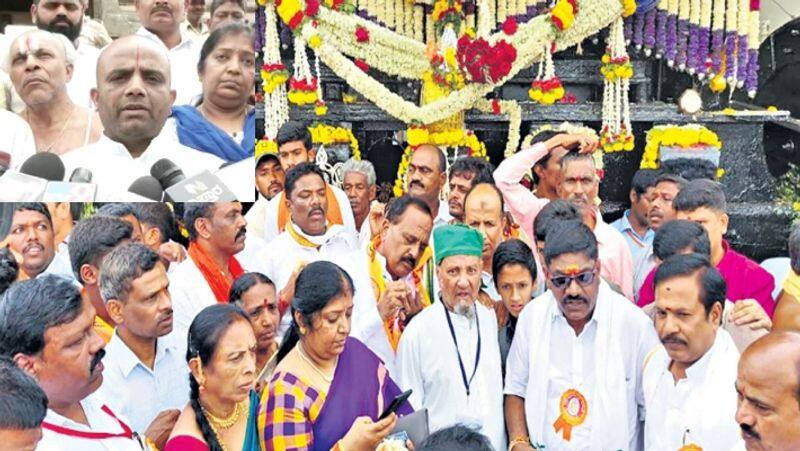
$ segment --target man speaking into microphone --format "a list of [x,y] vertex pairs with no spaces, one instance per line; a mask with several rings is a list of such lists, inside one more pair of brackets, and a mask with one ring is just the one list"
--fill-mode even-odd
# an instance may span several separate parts
[[170,159],[188,178],[206,170],[213,172],[223,164],[222,160],[208,153],[197,151],[159,137],[176,95],[171,86],[170,67],[168,57],[163,49],[149,39],[138,36],[126,36],[115,41],[103,50],[98,60],[97,75],[97,88],[91,92],[104,128],[104,133],[99,141],[64,155],[64,162],[68,175],[76,168],[85,168],[93,174],[93,181],[98,187],[96,201],[111,201],[126,198],[128,189],[137,178],[148,175],[153,164],[163,158]]

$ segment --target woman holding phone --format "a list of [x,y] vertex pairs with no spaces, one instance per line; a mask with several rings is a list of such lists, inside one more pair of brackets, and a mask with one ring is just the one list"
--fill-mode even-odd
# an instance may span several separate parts
[[[352,281],[348,274],[333,263],[320,261],[307,265],[297,277],[292,308],[292,325],[277,353],[278,366],[260,402],[258,425],[263,444],[262,449],[280,451],[287,449],[308,450],[344,450],[349,451],[372,450],[393,430],[398,416],[393,413],[379,420],[381,414],[401,392],[378,357],[357,339],[348,336],[350,332],[354,290]],[[396,411],[402,415],[414,411],[406,400]]]

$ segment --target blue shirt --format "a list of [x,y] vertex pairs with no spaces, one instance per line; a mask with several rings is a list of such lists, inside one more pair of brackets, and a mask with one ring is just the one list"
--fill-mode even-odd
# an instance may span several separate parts
[[621,218],[610,224],[623,235],[628,246],[631,252],[633,264],[635,269],[641,260],[647,257],[649,247],[651,249],[655,233],[652,229],[648,228],[644,236],[639,235],[633,228],[629,220],[630,210],[626,210]]

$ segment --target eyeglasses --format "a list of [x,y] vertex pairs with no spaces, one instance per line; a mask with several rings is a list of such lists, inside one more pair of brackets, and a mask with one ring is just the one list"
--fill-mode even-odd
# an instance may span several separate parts
[[571,284],[573,280],[577,282],[581,287],[586,287],[594,281],[595,275],[595,270],[591,270],[572,276],[559,276],[553,277],[549,280],[555,288],[561,289],[567,287]]

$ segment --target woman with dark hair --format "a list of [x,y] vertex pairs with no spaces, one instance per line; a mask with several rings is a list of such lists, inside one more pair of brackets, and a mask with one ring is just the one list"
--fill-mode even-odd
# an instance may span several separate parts
[[268,379],[274,369],[275,357],[278,347],[276,339],[277,330],[280,320],[276,291],[274,284],[267,276],[258,272],[248,272],[237,278],[232,284],[229,295],[229,303],[237,305],[242,308],[249,318],[255,334],[257,343],[256,354],[256,373]]
[[195,105],[173,106],[172,113],[175,122],[177,139],[181,144],[202,151],[211,153],[228,162],[239,161],[255,155],[255,109],[247,103],[254,88],[255,54],[252,28],[238,23],[230,23],[212,32],[203,44],[198,64],[198,71],[203,91],[200,101]]
[[492,272],[495,286],[509,315],[505,323],[499,329],[498,334],[501,358],[502,373],[505,377],[506,361],[516,329],[517,319],[525,306],[530,302],[537,285],[537,266],[531,248],[521,240],[515,239],[510,239],[501,243],[494,252],[492,262]]
[[[352,279],[341,268],[330,262],[319,261],[307,265],[297,277],[292,305],[292,324],[277,353],[278,366],[261,401],[258,424],[260,436],[264,442],[262,448],[268,451],[289,449],[308,450],[372,450],[393,430],[397,418],[395,413],[380,421],[378,417],[401,391],[388,374],[381,360],[358,340],[348,336],[350,331],[354,289]],[[410,404],[406,401],[397,412],[402,415],[413,412]]]
[[227,304],[217,304],[205,308],[196,316],[189,328],[187,358],[190,370],[190,402],[183,410],[165,447],[165,451],[259,451],[256,425],[256,417],[258,397],[252,388],[255,377],[255,358],[256,339],[247,316],[238,306]]

